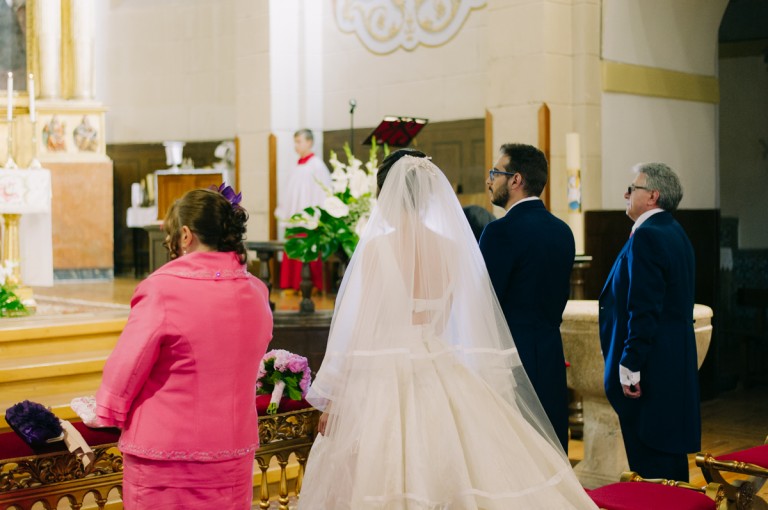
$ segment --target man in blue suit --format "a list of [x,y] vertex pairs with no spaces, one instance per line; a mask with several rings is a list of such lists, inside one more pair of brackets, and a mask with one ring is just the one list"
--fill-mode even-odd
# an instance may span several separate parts
[[500,158],[490,171],[486,183],[491,194],[492,203],[507,210],[506,216],[487,224],[480,239],[480,247],[495,291],[519,352],[524,367],[564,450],[568,449],[568,400],[564,354],[560,329],[563,312],[570,294],[570,277],[575,255],[574,237],[568,225],[548,212],[539,197],[547,181],[547,162],[543,153],[533,146],[520,144],[506,144],[501,147]]
[[686,234],[672,215],[683,195],[678,176],[667,166],[658,162],[635,166],[636,177],[623,196],[627,201],[627,215],[635,222],[630,237],[616,259],[599,299],[600,341],[605,362],[604,383],[607,396],[618,415],[630,468],[644,477],[688,481],[687,453],[699,451],[701,430],[696,346],[693,325],[695,270],[694,250]]

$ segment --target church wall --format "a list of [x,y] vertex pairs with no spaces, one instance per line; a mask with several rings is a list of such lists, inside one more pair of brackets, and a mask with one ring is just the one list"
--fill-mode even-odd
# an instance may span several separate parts
[[768,190],[768,105],[768,68],[761,55],[720,58],[721,99],[719,133],[720,141],[720,196],[722,216],[738,218],[738,249],[768,249],[768,229],[766,223],[765,201]]
[[[670,165],[680,177],[686,193],[680,207],[687,209],[717,208],[717,106],[713,102],[605,92],[603,96],[602,119],[603,175],[602,204],[604,209],[622,209],[626,206],[622,191],[631,180],[630,167],[638,162],[661,161]],[[604,0],[603,5],[603,31],[602,54],[604,60],[686,73],[705,77],[716,76],[717,32],[727,1],[701,2],[690,0],[671,2],[664,0]]]
[[234,138],[237,113],[236,62],[238,41],[236,37],[236,0],[191,0],[160,2],[149,0],[132,0],[128,2],[96,2],[97,22],[95,81],[96,97],[108,107],[106,136],[108,143],[152,142],[166,140],[213,140]]

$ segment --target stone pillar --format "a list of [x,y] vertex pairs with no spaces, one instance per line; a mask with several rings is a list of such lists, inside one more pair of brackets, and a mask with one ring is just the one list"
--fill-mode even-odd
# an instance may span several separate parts
[[95,23],[94,14],[94,0],[71,0],[71,26],[73,58],[73,99],[93,99],[93,64]]
[[38,0],[36,6],[36,19],[38,23],[38,40],[40,75],[39,81],[40,85],[39,96],[44,99],[60,98],[61,88],[61,0]]

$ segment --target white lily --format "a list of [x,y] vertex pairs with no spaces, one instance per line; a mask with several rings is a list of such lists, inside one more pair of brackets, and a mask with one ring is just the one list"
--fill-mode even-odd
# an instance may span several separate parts
[[338,167],[340,168],[335,169],[331,175],[333,193],[343,193],[346,189],[349,178],[349,175],[343,169],[343,167]]
[[370,193],[370,181],[367,173],[360,169],[358,169],[351,172],[349,183],[350,194],[355,198],[358,198],[365,194]]
[[323,207],[330,215],[336,218],[341,218],[347,216],[349,213],[349,207],[341,200],[335,196],[330,196],[325,199]]
[[1,266],[0,264],[0,285],[5,285],[8,278],[13,275],[13,269],[17,265],[9,260],[5,260]]
[[360,169],[363,165],[362,161],[356,158],[353,158],[350,162],[349,169],[350,173]]
[[302,212],[302,216],[299,225],[310,230],[315,230],[319,226],[320,212],[315,208],[313,215],[310,215],[305,211]]

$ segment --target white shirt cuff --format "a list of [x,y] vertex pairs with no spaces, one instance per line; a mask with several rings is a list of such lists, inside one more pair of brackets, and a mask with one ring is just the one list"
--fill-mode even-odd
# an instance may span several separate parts
[[633,372],[628,369],[622,365],[620,365],[619,370],[620,381],[622,385],[630,386],[640,382],[640,372]]

